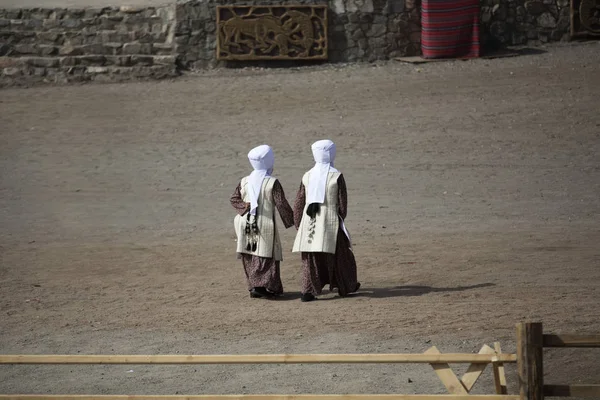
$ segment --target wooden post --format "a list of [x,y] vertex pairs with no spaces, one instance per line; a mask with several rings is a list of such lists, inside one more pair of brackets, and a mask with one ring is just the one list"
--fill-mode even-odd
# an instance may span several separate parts
[[543,400],[544,391],[543,372],[543,328],[542,323],[519,323],[517,326],[517,359],[518,367],[520,396],[521,400]]
[[[503,363],[493,363],[493,370],[495,386],[497,394],[507,394],[507,386],[504,367]],[[502,354],[501,346],[499,342],[495,342],[494,346],[496,354]]]

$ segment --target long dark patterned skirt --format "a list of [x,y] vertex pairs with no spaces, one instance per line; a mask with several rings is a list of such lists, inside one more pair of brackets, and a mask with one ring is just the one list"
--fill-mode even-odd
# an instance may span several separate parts
[[244,254],[240,254],[247,280],[249,290],[256,287],[263,287],[275,294],[279,295],[283,293],[283,287],[280,272],[280,262],[276,261],[272,258],[266,258]]
[[315,295],[320,295],[324,287],[328,284],[330,285],[330,290],[337,289],[340,296],[344,296],[357,290],[358,286],[357,277],[357,268],[355,259],[349,245],[349,242],[342,229],[338,229],[336,252],[335,254],[311,252],[304,252],[301,254],[303,267],[302,278],[302,293],[309,293]]

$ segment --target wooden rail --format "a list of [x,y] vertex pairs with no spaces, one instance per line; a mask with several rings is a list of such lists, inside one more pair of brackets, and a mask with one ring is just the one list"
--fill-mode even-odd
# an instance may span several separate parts
[[600,348],[600,335],[559,335],[543,334],[543,347],[550,348],[570,347],[573,348]]
[[449,354],[304,354],[236,355],[0,355],[0,364],[267,364],[332,363],[437,363],[462,363],[485,364],[500,362],[505,363],[515,363],[517,359],[515,354]]
[[558,385],[544,385],[543,348],[600,348],[600,335],[573,335],[569,334],[557,335],[543,333],[543,327],[541,323],[519,323],[517,327],[517,350],[520,398],[522,400],[543,400],[544,396],[553,397],[567,397],[600,398],[600,385],[596,384]]
[[600,385],[584,385],[577,384],[573,385],[544,385],[544,395],[551,397],[579,397],[596,398],[600,398]]

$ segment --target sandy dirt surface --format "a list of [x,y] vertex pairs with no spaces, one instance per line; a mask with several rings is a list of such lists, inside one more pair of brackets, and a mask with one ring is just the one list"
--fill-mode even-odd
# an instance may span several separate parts
[[[482,344],[500,340],[507,351],[514,351],[514,324],[522,320],[543,321],[547,331],[600,333],[600,43],[552,47],[544,54],[492,60],[411,65],[394,63],[281,70],[226,70],[190,76],[174,81],[1,90],[0,100],[0,353],[141,354],[323,352],[422,352],[435,343],[442,352],[477,351]],[[233,210],[227,201],[241,177],[250,172],[246,154],[251,147],[266,142],[275,147],[277,175],[292,202],[304,171],[311,167],[310,143],[320,138],[332,138],[338,145],[336,165],[344,174],[349,188],[349,218],[363,290],[346,300],[329,294],[309,305],[299,302],[300,258],[287,251],[282,268],[286,297],[275,302],[249,299],[241,264],[234,255]],[[130,394],[221,393],[440,393],[444,390],[429,366],[305,366],[158,367],[122,366],[0,366],[0,393],[126,393]],[[547,381],[600,383],[597,353],[548,352]],[[489,370],[478,391],[492,393]],[[284,247],[292,248],[293,229],[283,232]],[[509,381],[514,391],[515,376],[509,368]]]

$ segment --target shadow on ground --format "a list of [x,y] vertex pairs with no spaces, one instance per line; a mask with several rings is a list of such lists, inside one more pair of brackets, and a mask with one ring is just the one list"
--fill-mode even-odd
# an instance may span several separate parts
[[422,285],[415,285],[399,286],[384,288],[365,288],[357,293],[352,295],[354,297],[364,297],[379,298],[400,297],[405,296],[407,297],[420,296],[432,293],[447,292],[458,292],[496,286],[492,283],[483,283],[479,284],[466,286],[448,287],[434,287]]
[[[383,288],[371,288],[365,287],[361,288],[359,292],[349,295],[348,298],[355,297],[384,298],[399,297],[409,297],[420,296],[432,293],[449,292],[458,292],[496,286],[492,283],[483,283],[468,286],[446,287],[434,287],[423,285],[416,285],[398,286]],[[301,296],[301,292],[286,292],[284,296],[277,298],[277,300],[298,300]],[[342,297],[336,296],[335,297],[321,298],[319,300],[329,300],[342,299]]]

